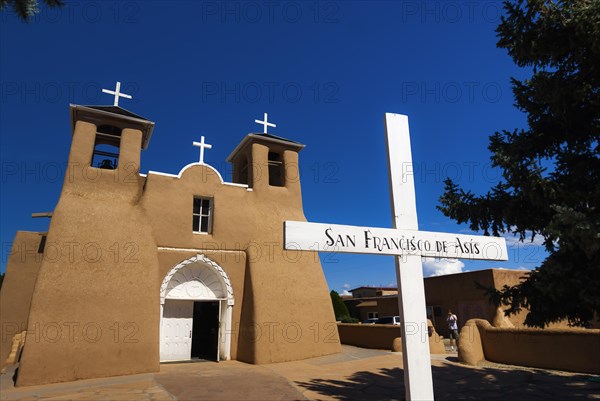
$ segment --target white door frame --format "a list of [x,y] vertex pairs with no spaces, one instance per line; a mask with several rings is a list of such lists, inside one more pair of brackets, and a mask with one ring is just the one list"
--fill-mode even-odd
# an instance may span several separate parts
[[[230,280],[224,270],[216,263],[201,253],[191,258],[185,260],[173,267],[165,277],[160,288],[160,344],[162,349],[163,337],[163,326],[164,306],[166,299],[174,299],[194,301],[219,301],[219,314],[220,322],[219,327],[217,360],[228,360],[232,358],[230,354],[232,329],[232,310],[234,303],[233,291]],[[164,360],[161,354],[160,359]]]

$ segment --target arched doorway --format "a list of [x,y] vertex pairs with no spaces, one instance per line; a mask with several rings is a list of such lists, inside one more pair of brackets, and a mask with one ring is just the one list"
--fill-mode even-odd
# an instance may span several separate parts
[[201,253],[178,264],[165,276],[160,289],[161,320],[160,324],[160,361],[188,360],[195,358],[218,360],[230,360],[232,308],[234,304],[233,290],[228,276],[220,266]]

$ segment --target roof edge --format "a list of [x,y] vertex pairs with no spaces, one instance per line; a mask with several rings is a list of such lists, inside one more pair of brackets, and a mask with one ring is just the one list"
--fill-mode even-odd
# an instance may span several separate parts
[[93,108],[93,106],[87,106],[74,104],[70,103],[69,106],[70,110],[72,135],[74,132],[76,119],[78,112],[87,112],[109,117],[113,118],[117,117],[122,120],[144,126],[142,145],[142,149],[146,149],[151,138],[155,124],[154,122],[146,119],[133,117]]
[[299,153],[306,145],[288,140],[282,139],[277,139],[272,137],[264,136],[258,133],[248,133],[242,140],[234,149],[226,159],[227,162],[232,162],[233,159],[242,148],[249,142],[253,139],[256,139],[277,144],[285,145],[296,149]]

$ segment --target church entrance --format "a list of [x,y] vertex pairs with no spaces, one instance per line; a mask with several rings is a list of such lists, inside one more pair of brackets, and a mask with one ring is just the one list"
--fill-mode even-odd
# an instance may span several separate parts
[[181,263],[172,269],[162,282],[161,290],[160,361],[180,361],[194,359],[203,359],[216,361],[230,359],[231,329],[231,319],[233,303],[233,290],[226,274],[221,267],[202,255],[198,255]]
[[199,302],[180,300],[166,300],[164,308],[162,327],[163,331],[162,342],[162,359],[174,361],[196,359],[218,360],[220,301],[203,301]]
[[219,324],[219,315],[220,305],[216,300],[211,302],[194,302],[192,336],[191,353],[191,357],[216,361],[218,360]]

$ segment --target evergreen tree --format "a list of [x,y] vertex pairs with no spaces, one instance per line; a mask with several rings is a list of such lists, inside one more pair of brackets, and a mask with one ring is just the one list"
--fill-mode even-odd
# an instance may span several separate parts
[[350,315],[346,305],[345,304],[338,293],[336,291],[332,290],[330,294],[336,320],[341,320],[339,321],[345,320],[350,317]]
[[[4,11],[9,5],[20,19],[25,22],[29,22],[32,17],[39,12],[39,4],[38,0],[0,0],[0,11]],[[64,2],[61,0],[42,0],[46,5],[50,7],[60,7],[64,6]]]
[[600,126],[600,0],[516,0],[504,2],[505,14],[496,30],[499,39],[496,46],[507,50],[517,66],[531,69],[531,76],[525,80],[511,79],[516,108],[527,114],[528,129],[503,130],[490,136],[491,163],[502,170],[503,179],[486,194],[478,197],[447,179],[439,208],[446,215],[460,223],[469,223],[472,230],[482,230],[487,234],[514,233],[522,242],[540,235],[549,256],[518,285],[488,292],[494,302],[507,306],[506,314],[514,314],[525,308],[530,310],[524,323],[529,326],[540,327],[566,318],[571,325],[583,326],[600,313]]

